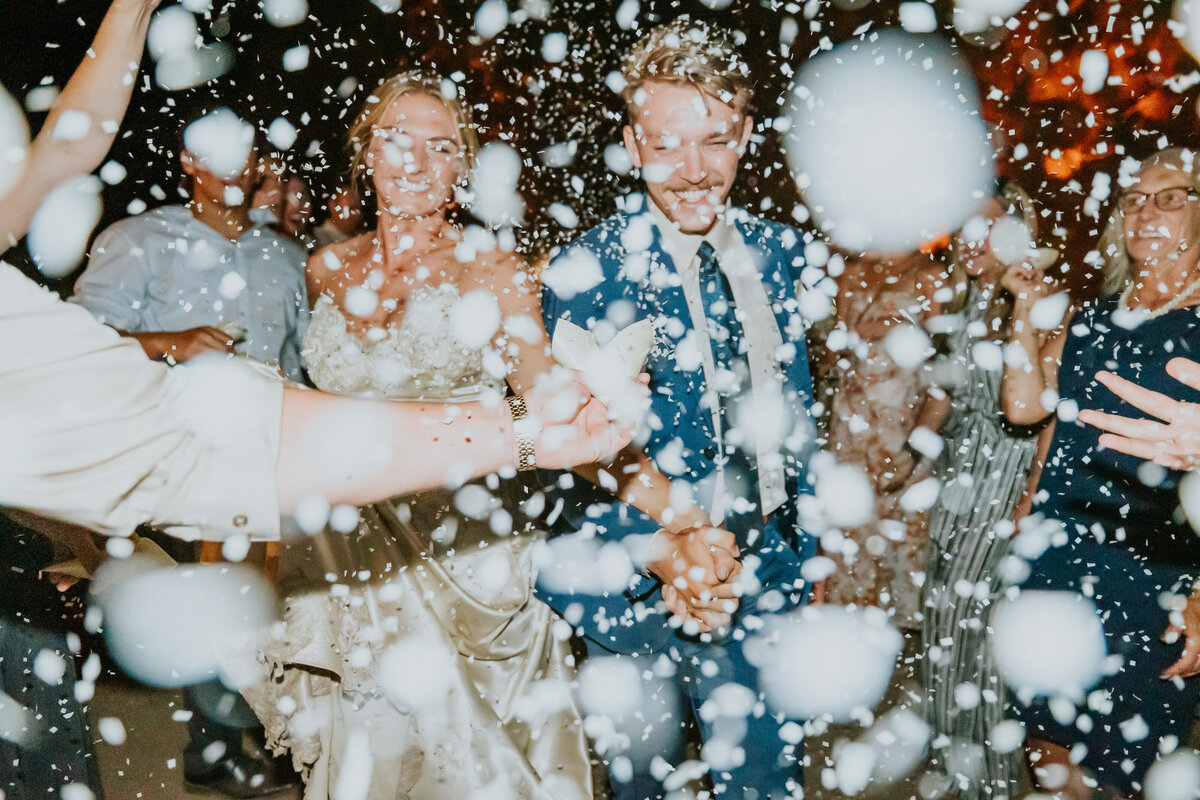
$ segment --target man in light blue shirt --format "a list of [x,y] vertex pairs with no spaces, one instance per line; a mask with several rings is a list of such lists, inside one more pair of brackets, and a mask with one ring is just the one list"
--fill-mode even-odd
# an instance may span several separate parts
[[[261,176],[252,127],[227,109],[219,109],[183,127],[181,165],[192,187],[188,205],[162,207],[111,225],[94,242],[87,268],[77,282],[72,299],[102,322],[135,339],[150,358],[177,364],[209,352],[241,354],[278,367],[291,381],[303,382],[301,340],[309,317],[304,278],[305,249],[250,214],[250,200]],[[189,723],[190,741],[184,753],[184,778],[187,783],[233,798],[267,797],[290,791],[296,778],[285,765],[261,761],[242,749],[243,731],[259,726],[250,706],[215,680],[186,689],[186,704],[195,714]]]
[[258,178],[258,160],[253,148],[253,129],[224,108],[195,121],[185,129],[181,165],[191,182],[192,200],[185,206],[166,206],[113,224],[95,239],[86,270],[78,280],[72,300],[88,309],[97,319],[138,340],[149,357],[179,363],[209,351],[239,353],[279,367],[290,380],[302,381],[301,340],[309,317],[304,280],[305,252],[299,245],[252,218],[248,203]]

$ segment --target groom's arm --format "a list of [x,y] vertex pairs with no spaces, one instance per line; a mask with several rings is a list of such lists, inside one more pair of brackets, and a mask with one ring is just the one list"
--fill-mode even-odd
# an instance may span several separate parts
[[[632,535],[651,536],[648,546],[632,548],[638,566],[664,583],[664,598],[674,614],[696,618],[702,631],[725,624],[736,603],[728,583],[740,572],[736,539],[727,531],[713,527],[706,513],[695,504],[689,487],[685,492],[673,491],[673,485],[644,450],[631,446],[622,451],[610,464],[580,466],[573,471],[595,487],[579,486],[560,494],[566,518],[576,530],[588,522],[595,525],[596,537],[616,542]],[[543,289],[542,313],[546,330],[552,333],[559,321],[565,319],[585,329],[604,317],[609,303],[626,298],[615,282],[620,278],[609,273],[598,287],[566,297],[549,286]],[[549,265],[551,269],[569,262],[578,253],[566,252]],[[697,566],[703,571],[702,577],[694,571]]]

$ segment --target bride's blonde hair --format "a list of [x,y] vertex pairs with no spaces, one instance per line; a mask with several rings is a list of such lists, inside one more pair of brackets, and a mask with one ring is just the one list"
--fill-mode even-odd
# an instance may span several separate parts
[[479,147],[475,126],[469,107],[461,98],[456,84],[431,70],[419,68],[405,71],[383,80],[365,102],[348,132],[348,141],[351,154],[351,180],[369,193],[374,191],[367,162],[367,155],[374,131],[392,104],[401,97],[416,94],[428,95],[441,102],[453,118],[461,151],[462,175],[466,176],[473,167]]

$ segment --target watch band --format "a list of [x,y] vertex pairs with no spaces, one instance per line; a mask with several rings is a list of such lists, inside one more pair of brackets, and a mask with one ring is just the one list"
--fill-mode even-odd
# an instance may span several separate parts
[[518,424],[527,417],[527,408],[524,398],[520,395],[511,395],[506,398],[514,424],[514,437],[516,449],[518,471],[528,471],[536,468],[536,457],[533,437],[525,431],[525,426]]

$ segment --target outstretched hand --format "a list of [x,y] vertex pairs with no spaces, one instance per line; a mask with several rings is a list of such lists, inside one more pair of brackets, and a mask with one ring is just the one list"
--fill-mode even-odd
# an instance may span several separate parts
[[[1162,421],[1133,418],[1091,410],[1080,411],[1079,420],[1105,431],[1098,440],[1102,446],[1142,458],[1171,469],[1188,470],[1200,468],[1200,405],[1174,399],[1158,392],[1151,391],[1109,372],[1102,371],[1096,374],[1097,379],[1116,395],[1131,405]],[[1167,365],[1167,373],[1188,387],[1200,391],[1200,363],[1182,358],[1173,358]]]
[[1160,675],[1163,679],[1180,678],[1190,678],[1200,673],[1200,593],[1193,592],[1182,611],[1172,613],[1170,625],[1161,639],[1168,644],[1176,642],[1181,634],[1185,637],[1185,647],[1180,659]]
[[[610,419],[609,409],[590,392],[574,371],[565,382],[545,381],[524,395],[529,415],[538,429],[534,439],[536,463],[539,467],[565,469],[581,465],[608,461],[631,442],[635,429],[625,422]],[[641,375],[637,385],[641,391],[647,391],[649,376]]]
[[651,559],[646,565],[648,570],[663,581],[663,600],[673,615],[685,621],[694,620],[700,633],[729,624],[738,605],[736,579],[740,573],[739,551],[733,534],[720,528],[701,526],[677,533],[661,530],[655,536],[651,546]]

